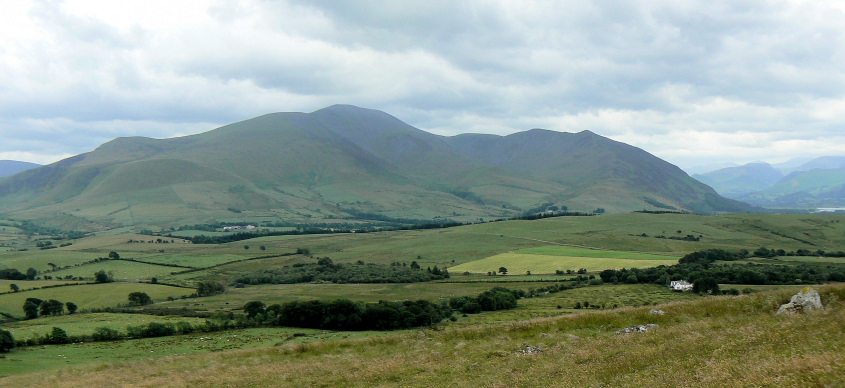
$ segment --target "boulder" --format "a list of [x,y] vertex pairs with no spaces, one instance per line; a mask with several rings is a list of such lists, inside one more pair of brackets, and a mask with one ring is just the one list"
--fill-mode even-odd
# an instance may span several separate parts
[[526,347],[518,352],[518,354],[523,355],[531,355],[539,353],[542,351],[540,348],[529,345],[526,345]]
[[649,312],[649,314],[654,315],[664,315],[665,313],[666,312],[660,309],[651,309]]
[[777,315],[786,315],[798,313],[803,313],[817,309],[823,309],[819,293],[812,288],[808,287],[802,290],[791,298],[790,302],[785,304],[781,305],[776,314]]
[[659,326],[656,324],[646,324],[642,325],[637,325],[628,327],[620,330],[615,333],[617,334],[623,334],[642,333],[647,332],[652,329]]

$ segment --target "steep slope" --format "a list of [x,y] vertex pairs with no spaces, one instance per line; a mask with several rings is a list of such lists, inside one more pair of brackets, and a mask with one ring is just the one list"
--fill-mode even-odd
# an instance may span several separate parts
[[540,204],[552,202],[582,211],[602,207],[610,211],[627,211],[648,208],[680,209],[704,212],[742,210],[748,207],[725,199],[671,165],[639,149],[585,131],[576,135],[536,129],[508,136],[466,135],[448,138],[421,131],[383,112],[338,104],[312,113],[273,113],[225,126],[201,134],[173,139],[118,138],[84,154],[0,180],[0,210],[13,216],[48,221],[59,226],[88,224],[91,229],[130,225],[172,226],[229,219],[321,220],[357,217],[365,212],[400,218],[430,219],[442,217],[465,221],[515,215]]
[[10,176],[23,171],[34,168],[41,166],[33,163],[17,161],[9,160],[0,160],[0,177]]
[[628,211],[646,208],[656,208],[702,212],[749,210],[745,204],[723,198],[710,188],[691,178],[680,169],[638,148],[608,139],[588,131],[576,133],[563,133],[539,129],[503,136],[467,134],[450,137],[449,142],[455,149],[463,154],[512,171],[562,185],[568,189],[563,198],[580,202],[599,202],[618,211]]
[[742,166],[726,168],[699,175],[693,175],[692,177],[699,181],[708,185],[714,189],[720,194],[729,198],[739,198],[747,194],[764,190],[772,186],[784,177],[780,172],[767,163],[750,163]]

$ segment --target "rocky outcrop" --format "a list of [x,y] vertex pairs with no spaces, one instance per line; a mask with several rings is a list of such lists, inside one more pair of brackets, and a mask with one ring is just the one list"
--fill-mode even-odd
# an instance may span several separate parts
[[656,324],[645,324],[643,325],[637,325],[628,327],[620,330],[615,333],[617,334],[623,334],[642,333],[647,332],[659,326]]
[[802,290],[791,298],[790,302],[785,304],[781,305],[776,314],[779,316],[799,313],[803,313],[817,309],[823,309],[819,293],[812,288],[808,287]]
[[666,312],[660,309],[651,309],[649,312],[650,315],[664,315],[665,313]]

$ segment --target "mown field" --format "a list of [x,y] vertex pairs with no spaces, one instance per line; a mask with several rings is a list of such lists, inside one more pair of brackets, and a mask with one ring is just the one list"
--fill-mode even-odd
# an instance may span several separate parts
[[528,248],[501,254],[451,267],[453,272],[461,272],[480,273],[497,272],[501,267],[505,267],[509,274],[546,274],[569,270],[576,271],[583,268],[589,271],[599,271],[610,268],[616,269],[637,267],[641,268],[675,264],[678,258],[660,255],[631,252],[591,249],[563,246],[542,246],[544,247]]

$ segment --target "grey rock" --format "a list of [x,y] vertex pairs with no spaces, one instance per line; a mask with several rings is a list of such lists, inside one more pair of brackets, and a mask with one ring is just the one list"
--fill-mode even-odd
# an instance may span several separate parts
[[652,329],[659,327],[657,324],[646,324],[642,325],[637,325],[628,327],[620,330],[615,333],[617,334],[623,334],[642,333],[650,331]]
[[792,297],[789,303],[781,305],[776,314],[777,316],[799,313],[803,313],[817,309],[823,309],[823,307],[818,292],[811,288],[807,287]]
[[531,355],[539,353],[542,351],[540,348],[529,345],[526,345],[524,349],[519,351],[518,354],[523,355]]
[[654,315],[664,315],[665,313],[666,312],[660,309],[651,309],[649,312],[649,314]]

